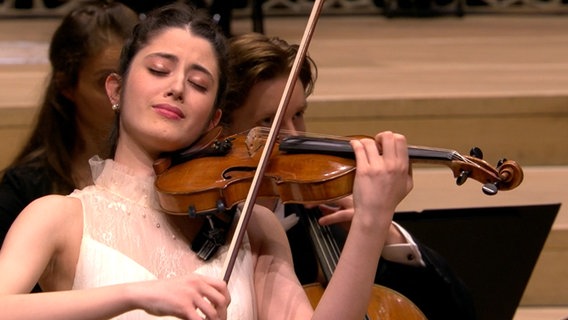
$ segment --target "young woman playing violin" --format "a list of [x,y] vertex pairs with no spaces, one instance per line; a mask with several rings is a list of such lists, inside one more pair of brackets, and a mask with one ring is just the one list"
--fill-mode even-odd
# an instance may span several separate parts
[[[177,3],[152,12],[137,26],[122,52],[119,73],[108,76],[105,87],[117,113],[118,134],[113,159],[91,159],[95,184],[66,196],[51,195],[38,199],[25,208],[10,229],[0,254],[0,314],[3,319],[152,319],[159,315],[190,319],[361,319],[365,313],[377,265],[396,206],[412,188],[407,145],[404,136],[390,132],[379,133],[372,139],[355,140],[350,143],[356,155],[357,169],[353,190],[354,212],[341,259],[320,303],[314,311],[294,272],[290,251],[285,234],[274,214],[262,206],[255,207],[230,280],[223,282],[221,266],[227,253],[226,244],[208,261],[200,260],[189,246],[205,219],[168,215],[156,201],[154,162],[165,152],[171,152],[190,145],[218,123],[221,113],[216,107],[225,91],[226,57],[225,39],[207,17]],[[46,293],[27,294],[38,280]]]
[[[244,132],[256,126],[270,126],[275,114],[298,48],[278,38],[270,38],[261,34],[252,33],[234,37],[230,40],[229,49],[230,78],[227,97],[223,106],[222,122],[228,135]],[[416,240],[400,226],[393,222],[389,226],[375,282],[393,289],[407,297],[419,307],[429,319],[474,319],[473,303],[467,289],[448,267],[442,257]],[[302,284],[310,284],[317,280],[317,265],[314,252],[308,244],[310,240],[304,227],[299,224],[293,225],[297,220],[295,213],[300,215],[313,214],[300,205],[289,204],[285,206],[273,202],[263,203],[277,212],[286,229],[294,260],[295,270]],[[307,131],[303,115],[307,107],[307,98],[314,88],[317,70],[314,61],[308,56],[303,63],[282,123],[282,129],[288,130],[290,134]],[[354,216],[353,197],[346,197],[332,205],[320,205],[318,209],[325,214],[318,220],[321,225],[349,222]],[[344,236],[340,227],[331,226],[338,237]]]

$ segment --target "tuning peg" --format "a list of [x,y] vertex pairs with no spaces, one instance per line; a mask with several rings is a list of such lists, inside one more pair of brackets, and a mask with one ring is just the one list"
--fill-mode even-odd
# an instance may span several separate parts
[[471,172],[463,170],[465,171],[461,171],[459,175],[456,179],[456,184],[459,186],[463,185],[467,180],[469,176],[470,173]]
[[483,159],[483,153],[481,149],[477,147],[473,147],[470,151],[470,156],[480,159]]
[[507,160],[508,159],[503,158],[501,159],[497,162],[497,168],[501,167]]
[[496,184],[494,183],[487,183],[483,185],[482,190],[484,194],[489,195],[493,195],[497,194],[498,190],[498,188]]

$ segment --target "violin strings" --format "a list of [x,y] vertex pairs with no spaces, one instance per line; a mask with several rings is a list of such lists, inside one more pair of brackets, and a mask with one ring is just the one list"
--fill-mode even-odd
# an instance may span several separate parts
[[[302,136],[316,138],[327,138],[335,140],[339,140],[348,141],[354,138],[350,137],[337,136],[326,134],[318,133],[314,133],[299,131],[292,131],[284,129],[279,130],[279,139],[281,139],[290,136]],[[248,135],[253,139],[257,139],[260,141],[266,140],[269,133],[270,128],[266,127],[257,127],[250,129]]]
[[468,164],[476,166],[478,168],[482,168],[479,164],[465,157],[456,151],[453,151],[452,156],[452,160],[456,160],[461,161]]

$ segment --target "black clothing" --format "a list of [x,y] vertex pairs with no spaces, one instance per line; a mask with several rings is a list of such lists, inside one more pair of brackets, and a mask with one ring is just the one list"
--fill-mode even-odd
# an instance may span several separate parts
[[[231,37],[231,32],[232,10],[234,7],[233,0],[213,0],[209,7],[205,0],[185,0],[186,3],[200,9],[207,9],[212,18],[213,17],[226,37]],[[154,9],[166,5],[177,2],[176,0],[154,0],[150,1],[128,0],[118,0],[138,13],[147,13]]]
[[[464,283],[452,271],[443,257],[414,239],[425,263],[426,267],[416,267],[380,259],[375,279],[375,283],[392,289],[403,295],[413,302],[425,315],[430,320],[441,320],[450,319],[471,320],[476,319],[473,298]],[[316,282],[318,273],[316,255],[309,235],[304,225],[300,222],[290,229],[287,233],[293,256],[295,272],[303,285]],[[286,214],[294,213],[299,214],[317,214],[310,211],[315,209],[307,209],[300,205],[288,204],[286,208]],[[346,234],[341,228],[335,227],[333,231],[339,243],[344,243]]]

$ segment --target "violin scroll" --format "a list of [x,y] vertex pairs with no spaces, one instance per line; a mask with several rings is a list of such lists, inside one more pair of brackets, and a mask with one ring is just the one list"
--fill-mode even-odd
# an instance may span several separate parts
[[495,194],[499,190],[510,190],[517,187],[522,182],[523,178],[523,172],[520,166],[514,161],[505,160],[498,165],[497,169],[496,169],[500,178],[499,182],[491,184],[491,185],[495,186],[494,192],[487,192],[486,187],[487,183],[482,189],[486,194],[491,195]]
[[488,195],[494,195],[500,190],[510,190],[516,188],[522,181],[524,176],[521,166],[514,161],[504,159],[500,160],[495,168],[491,167],[487,162],[482,159],[483,153],[479,148],[475,147],[470,150],[470,156],[461,156],[461,159],[454,159],[449,166],[453,169],[457,185],[462,185],[470,177],[482,183],[482,192]]

